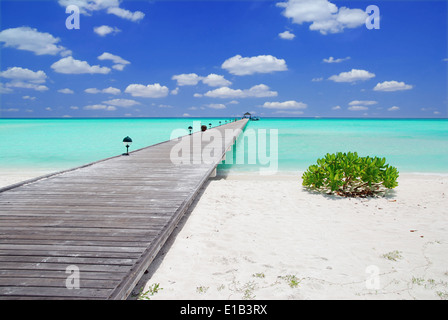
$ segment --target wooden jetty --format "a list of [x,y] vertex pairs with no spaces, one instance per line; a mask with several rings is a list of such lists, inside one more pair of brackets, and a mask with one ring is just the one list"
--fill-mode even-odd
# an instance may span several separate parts
[[197,159],[209,147],[207,143],[198,143],[203,135],[218,130],[221,138],[218,149],[211,153],[212,161],[196,163],[172,163],[170,156],[173,148],[179,145],[178,138],[131,152],[129,156],[117,156],[55,174],[49,175],[0,189],[0,299],[126,299],[193,201],[203,185],[214,171],[249,120],[244,119],[201,132],[197,132],[182,138],[193,146],[188,157]]

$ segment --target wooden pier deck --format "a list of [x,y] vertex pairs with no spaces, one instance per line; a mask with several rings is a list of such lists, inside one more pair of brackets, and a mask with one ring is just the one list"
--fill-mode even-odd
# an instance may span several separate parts
[[[117,156],[57,174],[47,176],[0,190],[0,299],[126,299],[192,202],[202,186],[213,172],[239,133],[238,129],[243,130],[248,120],[244,119],[207,130],[209,134],[218,129],[222,137],[218,151],[212,154],[211,163],[193,163],[173,164],[170,160],[170,152],[179,141],[171,140],[132,152],[128,156]],[[208,142],[197,146],[204,133],[197,132],[184,137],[188,143],[196,144],[189,155],[190,159],[200,157],[200,153],[206,150]],[[77,283],[67,280],[77,275],[69,271],[79,269],[79,288],[70,288]],[[235,130],[233,135],[224,139],[226,128]]]

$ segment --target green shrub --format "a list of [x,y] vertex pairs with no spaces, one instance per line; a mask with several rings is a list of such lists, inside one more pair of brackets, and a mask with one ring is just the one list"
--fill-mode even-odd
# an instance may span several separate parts
[[344,196],[354,197],[361,196],[371,196],[385,191],[385,189],[390,189],[394,188],[398,185],[397,180],[399,174],[396,168],[388,165],[385,158],[371,157],[359,157],[357,153],[350,152],[346,153],[339,152],[335,154],[328,154],[323,158],[317,160],[317,164],[311,165],[308,169],[302,176],[304,186],[310,189],[332,193]]

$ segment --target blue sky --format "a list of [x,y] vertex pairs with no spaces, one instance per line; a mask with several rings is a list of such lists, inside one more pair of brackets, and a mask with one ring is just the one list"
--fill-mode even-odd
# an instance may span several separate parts
[[[323,0],[251,1],[144,1],[92,0],[2,1],[0,34],[1,62],[0,68],[1,118],[80,117],[219,117],[240,116],[248,111],[263,117],[404,117],[447,118],[447,70],[448,66],[447,39],[447,1],[345,1]],[[379,29],[367,29],[366,24],[366,7],[375,4],[379,10]],[[80,10],[79,29],[68,29],[66,6],[75,4]]]

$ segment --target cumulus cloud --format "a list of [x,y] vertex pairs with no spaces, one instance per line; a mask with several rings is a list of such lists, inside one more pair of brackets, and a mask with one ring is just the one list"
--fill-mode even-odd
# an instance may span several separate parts
[[68,88],[66,88],[58,90],[58,92],[65,94],[73,94],[74,92],[74,91]]
[[381,83],[379,83],[375,86],[373,90],[376,91],[384,91],[389,92],[398,91],[409,90],[413,88],[413,86],[411,85],[405,84],[404,82],[390,81],[385,81]]
[[396,111],[400,110],[400,107],[396,106],[394,106],[387,109],[389,111]]
[[368,107],[364,106],[352,106],[348,107],[348,110],[353,111],[364,111],[368,110]]
[[354,100],[349,103],[350,106],[359,105],[372,105],[377,104],[377,101],[365,100],[359,101],[361,100]]
[[143,12],[139,11],[132,12],[128,10],[117,7],[111,7],[107,9],[107,13],[112,14],[113,14],[124,19],[129,20],[135,22],[139,21],[143,19],[145,15]]
[[48,33],[40,32],[37,29],[24,26],[22,27],[12,28],[6,29],[0,32],[0,42],[4,42],[4,46],[33,52],[37,55],[55,55],[59,54],[63,56],[71,54],[71,51],[60,45],[58,45],[60,39]]
[[113,106],[109,106],[101,104],[96,104],[94,105],[88,105],[83,108],[85,110],[100,110],[111,111],[115,111],[117,108]]
[[232,84],[232,83],[224,78],[224,76],[215,74],[209,74],[209,75],[203,78],[202,77],[202,82],[212,87],[219,87],[228,86]]
[[[248,89],[240,90],[242,89],[232,89],[228,87],[223,87],[213,90],[207,92],[203,95],[207,97],[218,98],[238,98],[261,97],[270,97],[279,95],[274,91],[270,91],[269,87],[263,84],[259,84]],[[195,93],[195,97],[197,96]]]
[[102,103],[104,104],[116,106],[121,107],[125,107],[125,108],[141,104],[139,102],[131,99],[113,99],[111,100],[103,101]]
[[221,67],[226,70],[230,73],[236,75],[242,76],[243,75],[249,75],[257,73],[270,73],[278,71],[286,71],[287,67],[286,63],[284,59],[279,59],[271,55],[262,55],[251,57],[242,57],[240,54],[225,60]]
[[9,93],[13,92],[12,88],[32,89],[38,91],[45,91],[49,88],[42,84],[46,81],[47,77],[44,71],[41,70],[37,71],[33,71],[29,69],[25,68],[17,67],[9,67],[6,71],[0,72],[0,77],[2,77],[11,80],[0,88],[0,93]]
[[342,32],[347,28],[355,28],[364,25],[368,15],[364,10],[358,9],[352,9],[345,7],[338,8],[336,5],[327,0],[290,0],[286,2],[277,3],[277,6],[284,9],[282,14],[286,17],[291,19],[293,23],[299,24],[310,23],[309,30],[319,31],[321,34],[336,33]]
[[99,56],[98,57],[99,60],[109,60],[113,62],[114,64],[112,67],[112,68],[117,70],[122,71],[126,65],[130,64],[130,62],[124,59],[119,56],[106,52],[105,52]]
[[41,85],[33,83],[20,81],[14,81],[12,82],[6,83],[5,87],[6,86],[8,88],[16,88],[31,89],[42,92],[48,90],[48,87],[44,86],[46,85]]
[[101,25],[103,26],[94,27],[94,32],[100,36],[103,37],[109,34],[115,34],[119,32],[121,32],[121,30],[115,27],[111,27],[106,25]]
[[295,35],[289,31],[288,30],[278,34],[281,39],[290,40],[294,39],[295,37]]
[[58,0],[58,2],[61,6],[66,7],[70,5],[77,5],[79,8],[81,13],[87,15],[91,15],[95,11],[105,10],[108,14],[112,14],[124,19],[129,20],[135,22],[139,21],[144,18],[145,14],[143,12],[139,11],[132,12],[128,10],[119,7],[121,2],[120,0]]
[[188,74],[181,74],[172,76],[172,80],[176,80],[178,86],[184,86],[197,85],[198,83],[202,78],[203,77],[201,77],[195,73],[190,73]]
[[130,94],[135,97],[158,98],[162,97],[166,97],[168,95],[169,91],[168,87],[164,86],[162,86],[158,83],[146,85],[138,84],[130,84],[125,90],[125,92]]
[[110,87],[100,90],[96,88],[90,88],[83,90],[87,93],[93,94],[104,93],[116,95],[121,93],[121,90],[117,88],[111,87]]
[[328,79],[333,81],[336,82],[349,82],[364,81],[372,78],[376,75],[365,70],[352,69],[351,71],[347,72],[342,72],[338,75],[334,75],[328,78]]
[[350,57],[342,58],[335,59],[335,58],[331,56],[327,59],[323,59],[323,62],[328,63],[340,63],[347,60],[351,59]]
[[201,81],[206,84],[212,87],[219,87],[228,86],[232,84],[232,83],[224,78],[224,76],[212,73],[205,77],[197,75],[196,73],[191,73],[185,74],[174,75],[171,80],[176,80],[178,86],[188,86],[197,85]]
[[0,94],[5,94],[12,93],[13,91],[12,89],[5,87],[3,83],[0,83]]
[[308,105],[302,102],[299,102],[292,100],[288,101],[282,102],[265,102],[262,106],[263,108],[274,109],[306,109]]
[[0,72],[0,77],[1,77],[13,80],[28,81],[34,83],[43,83],[45,82],[47,77],[44,71],[41,70],[37,71],[33,71],[29,69],[25,68],[17,67],[11,67],[6,70],[7,71]]
[[109,73],[112,69],[105,67],[101,67],[97,65],[91,66],[85,61],[77,60],[70,56],[61,59],[50,66],[56,72],[66,74],[105,74]]

